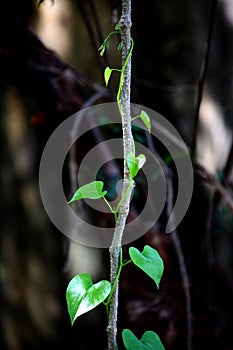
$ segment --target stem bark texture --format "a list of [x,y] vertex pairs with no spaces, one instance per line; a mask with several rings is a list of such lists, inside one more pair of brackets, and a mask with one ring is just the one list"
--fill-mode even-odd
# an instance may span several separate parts
[[[130,177],[129,170],[126,163],[126,158],[128,153],[132,152],[133,146],[133,140],[131,128],[130,96],[131,74],[131,58],[129,58],[128,63],[125,69],[120,96],[120,101],[122,122],[123,136],[124,160],[124,177],[122,195],[124,194],[128,187],[130,182]],[[113,285],[116,278],[119,267],[119,260],[121,245],[127,217],[129,213],[130,201],[132,191],[132,187],[119,209],[113,240],[110,249],[110,280]],[[122,0],[122,13],[119,25],[121,34],[122,48],[122,67],[127,58],[131,45],[131,0]],[[117,350],[117,344],[116,338],[117,334],[117,325],[118,303],[119,284],[118,282],[114,292],[109,307],[109,321],[107,330],[108,336],[108,350]]]

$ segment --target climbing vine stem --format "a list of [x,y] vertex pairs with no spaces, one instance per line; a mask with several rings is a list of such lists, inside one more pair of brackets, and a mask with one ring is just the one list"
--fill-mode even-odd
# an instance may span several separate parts
[[[133,139],[131,127],[130,98],[131,72],[131,59],[133,47],[133,41],[131,37],[131,0],[122,0],[122,14],[118,25],[121,37],[122,59],[122,66],[117,96],[117,100],[122,120],[123,139],[124,157],[124,177],[122,193],[122,197],[125,197],[119,208],[117,221],[111,246],[109,250],[110,254],[110,280],[112,285],[113,285],[119,271],[120,253],[122,238],[125,227],[127,216],[128,218],[131,194],[133,189],[133,184],[130,186],[131,181],[129,169],[126,161],[127,155],[133,150]],[[117,324],[119,281],[117,281],[110,301],[109,310],[109,321],[107,329],[108,337],[108,350],[117,350],[117,344],[116,338],[117,332]],[[124,194],[127,192],[126,196]]]

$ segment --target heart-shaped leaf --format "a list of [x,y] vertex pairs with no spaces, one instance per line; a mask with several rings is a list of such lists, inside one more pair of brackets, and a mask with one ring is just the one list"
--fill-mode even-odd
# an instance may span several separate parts
[[111,76],[112,70],[111,68],[107,66],[105,69],[104,74],[104,78],[106,86],[108,85],[109,80]]
[[150,118],[147,113],[143,110],[142,110],[139,116],[147,128],[150,133],[151,131],[151,125]]
[[145,155],[141,154],[138,156],[136,158],[133,152],[130,152],[127,156],[127,157],[126,161],[130,172],[131,178],[134,179],[138,172],[143,166],[146,160],[146,159]]
[[109,281],[103,280],[95,284],[92,283],[92,279],[90,275],[85,273],[81,273],[83,274],[76,275],[70,282],[67,288],[66,295],[67,305],[72,325],[77,317],[91,310],[104,301],[108,296],[111,290],[111,284]]
[[164,267],[163,261],[162,260],[158,252],[153,248],[147,245],[146,245],[143,250],[141,254],[140,251],[134,247],[130,247],[129,250],[129,254],[134,264],[144,271],[145,273],[153,279],[159,289],[159,284],[163,273]]
[[135,336],[133,332],[128,329],[124,329],[122,333],[122,336],[124,344],[127,350],[165,350],[165,349],[159,337],[155,332],[151,331],[147,331],[145,332],[140,340]]
[[75,201],[82,199],[98,199],[104,197],[107,193],[107,191],[103,191],[103,189],[104,183],[101,181],[94,181],[90,183],[80,187],[75,193],[71,199],[68,203],[69,204]]

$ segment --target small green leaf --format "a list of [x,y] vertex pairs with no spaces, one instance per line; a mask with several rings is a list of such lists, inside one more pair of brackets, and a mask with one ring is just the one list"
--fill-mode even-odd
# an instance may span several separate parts
[[104,74],[104,78],[106,86],[108,85],[109,80],[111,76],[112,70],[111,68],[107,66],[105,69]]
[[146,160],[146,159],[145,155],[141,154],[138,156],[136,158],[133,152],[130,152],[127,156],[127,157],[126,161],[130,172],[131,178],[134,179],[138,172],[143,166]]
[[92,283],[91,275],[85,273],[81,273],[83,274],[76,275],[70,282],[67,288],[66,295],[67,305],[72,325],[77,317],[91,310],[104,301],[108,296],[111,290],[111,284],[109,281],[103,280],[95,284]]
[[142,110],[140,115],[139,116],[147,128],[150,133],[151,131],[151,125],[150,118],[147,113],[143,110]]
[[119,21],[115,26],[115,30],[120,30],[120,28]]
[[109,48],[109,38],[110,37],[106,38],[99,48],[98,51],[100,51],[100,56],[103,56],[105,52],[105,49],[108,48]]
[[163,261],[160,256],[158,252],[153,248],[147,245],[146,245],[143,250],[141,254],[140,251],[134,247],[130,247],[129,250],[129,254],[134,264],[144,271],[147,275],[153,279],[159,289],[159,284],[164,270],[164,266]]
[[104,184],[102,181],[94,181],[90,183],[80,187],[75,193],[71,199],[68,203],[69,204],[75,201],[82,199],[98,199],[103,197],[107,194],[107,190],[103,192],[103,188]]
[[128,329],[124,329],[122,333],[122,336],[125,347],[128,350],[165,350],[165,349],[159,337],[155,332],[151,331],[147,331],[145,332],[140,340],[135,336],[133,332]]
[[99,47],[98,52],[99,50],[100,54],[99,52],[100,56],[103,56],[105,52],[106,45],[104,43]]

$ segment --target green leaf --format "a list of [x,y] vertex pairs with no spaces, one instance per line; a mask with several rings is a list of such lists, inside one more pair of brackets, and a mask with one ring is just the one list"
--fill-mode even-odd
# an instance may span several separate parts
[[100,56],[103,56],[105,52],[105,49],[108,48],[109,48],[109,38],[106,38],[99,48],[98,47],[98,51],[100,51]]
[[122,333],[122,336],[124,344],[127,350],[165,350],[165,349],[159,337],[155,332],[151,331],[147,331],[145,332],[140,340],[135,336],[133,332],[128,329],[124,329]]
[[120,26],[119,23],[120,22],[116,23],[115,28],[115,30],[120,30]]
[[104,55],[106,46],[104,42],[99,48],[98,50],[101,52],[99,53],[101,57],[102,56]]
[[147,275],[153,279],[159,289],[159,284],[164,270],[164,266],[163,261],[160,256],[158,252],[153,248],[147,245],[146,245],[143,250],[141,254],[140,251],[134,247],[130,247],[129,250],[129,254],[134,264],[144,271]]
[[102,181],[94,181],[90,183],[80,187],[75,193],[71,199],[68,203],[69,204],[75,201],[82,199],[98,199],[104,197],[107,193],[107,191],[102,192],[104,184]]
[[92,283],[91,275],[85,273],[81,273],[83,274],[76,275],[70,282],[67,288],[66,295],[67,305],[72,325],[77,317],[91,310],[104,301],[108,296],[111,290],[111,284],[109,281],[103,280],[95,284]]
[[134,179],[138,172],[143,166],[146,160],[146,159],[145,155],[141,154],[138,156],[136,158],[133,152],[130,152],[127,156],[127,157],[126,161],[130,172],[131,178]]
[[147,128],[150,133],[151,131],[151,125],[150,118],[147,113],[143,110],[142,110],[140,115],[139,116]]
[[112,70],[111,68],[107,66],[105,69],[104,74],[104,78],[106,86],[108,85],[109,80],[111,76]]

